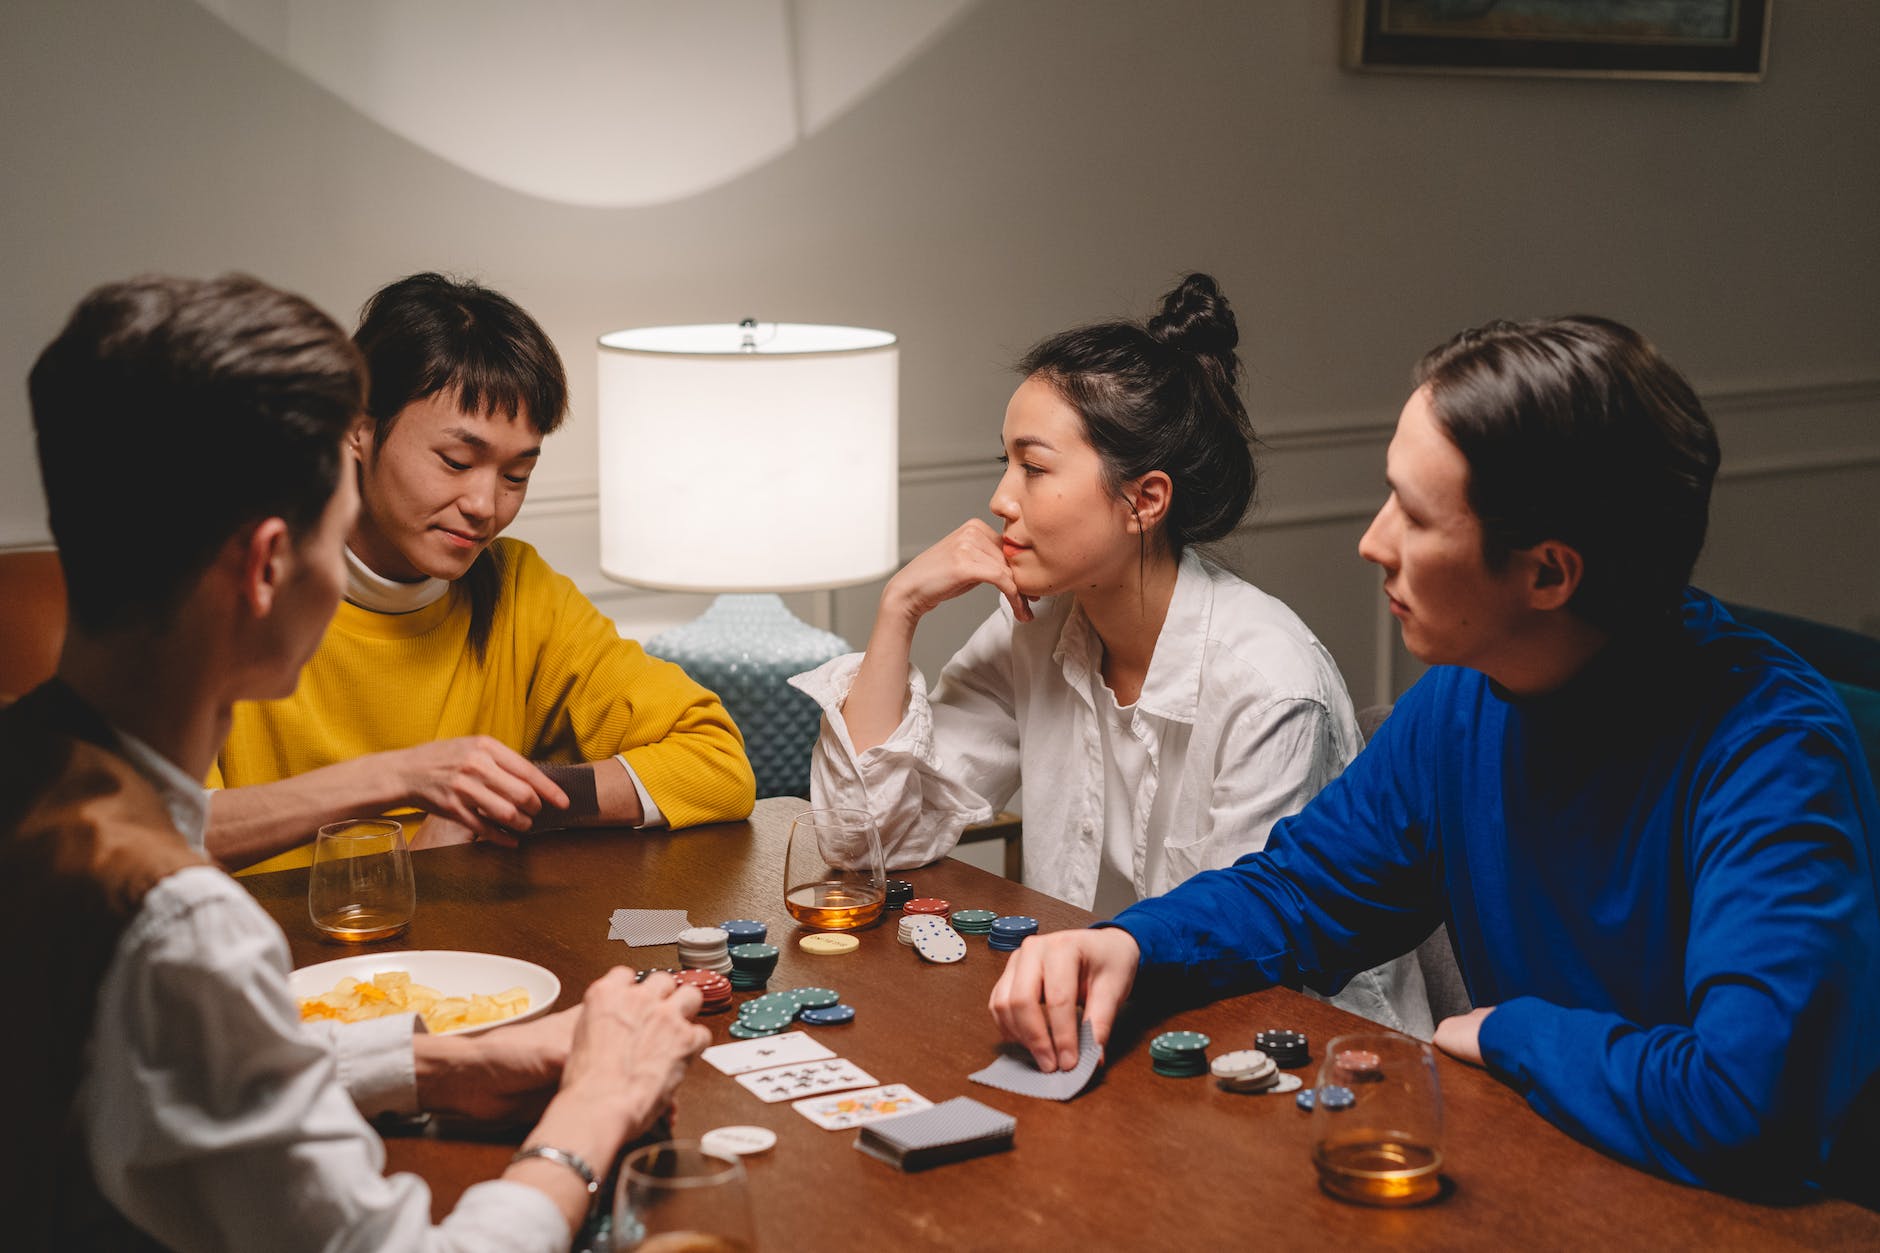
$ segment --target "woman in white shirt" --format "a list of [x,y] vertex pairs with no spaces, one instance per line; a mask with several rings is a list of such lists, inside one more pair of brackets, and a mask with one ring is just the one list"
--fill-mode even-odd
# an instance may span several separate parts
[[[826,713],[811,772],[816,804],[869,809],[878,821],[891,866],[916,866],[949,853],[966,825],[988,819],[1024,785],[1026,884],[1104,915],[1263,847],[1273,822],[1297,811],[1362,748],[1347,690],[1330,655],[1288,607],[1192,551],[1233,531],[1251,503],[1256,481],[1248,417],[1238,393],[1237,321],[1212,277],[1193,273],[1165,297],[1156,317],[1083,326],[1045,340],[1026,355],[1002,428],[1005,469],[990,504],[1003,529],[973,518],[908,564],[886,584],[866,653],[839,658],[794,680]],[[985,583],[1005,600],[942,671],[931,693],[909,658],[914,632],[925,613]],[[1337,1003],[1427,1038],[1430,1026],[1420,978],[1411,960],[1356,977]]]

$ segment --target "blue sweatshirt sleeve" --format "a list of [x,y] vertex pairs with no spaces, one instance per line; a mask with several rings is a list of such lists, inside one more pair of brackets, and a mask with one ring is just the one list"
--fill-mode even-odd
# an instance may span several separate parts
[[1413,949],[1442,920],[1420,795],[1431,769],[1415,764],[1426,738],[1421,715],[1430,707],[1427,676],[1395,709],[1369,747],[1299,813],[1275,824],[1265,849],[1243,856],[1230,866],[1197,874],[1167,893],[1140,901],[1118,915],[1112,924],[1129,932],[1143,952],[1137,985],[1181,996],[1218,997],[1276,984],[1335,993],[1355,974]]
[[1479,1039],[1486,1063],[1547,1119],[1624,1160],[1689,1183],[1744,1189],[1787,1186],[1815,1178],[1842,1119],[1872,1071],[1877,930],[1872,855],[1865,829],[1872,810],[1871,791],[1845,747],[1818,726],[1764,725],[1754,736],[1715,754],[1691,817],[1688,853],[1692,907],[1685,958],[1686,1023],[1640,1025],[1612,1013],[1562,1007],[1533,997],[1517,997],[1496,1008],[1483,1022]]

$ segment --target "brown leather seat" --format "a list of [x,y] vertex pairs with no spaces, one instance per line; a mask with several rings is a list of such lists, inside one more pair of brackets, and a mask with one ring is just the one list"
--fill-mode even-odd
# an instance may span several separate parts
[[55,550],[0,551],[0,702],[19,696],[53,675],[56,668],[66,623],[65,584]]

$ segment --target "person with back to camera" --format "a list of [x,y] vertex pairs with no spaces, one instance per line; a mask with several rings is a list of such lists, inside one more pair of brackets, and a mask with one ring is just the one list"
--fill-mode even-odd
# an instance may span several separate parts
[[[590,1210],[589,1179],[661,1116],[691,1057],[708,1042],[696,991],[618,967],[588,987],[580,1007],[473,1036],[423,1034],[410,1014],[355,1024],[302,1023],[289,984],[287,939],[249,893],[202,855],[208,800],[199,782],[227,728],[231,703],[291,693],[345,587],[343,548],[359,503],[344,437],[364,397],[364,364],[340,327],[303,299],[236,275],[210,282],[150,276],[94,290],[32,368],[30,392],[41,474],[67,588],[68,624],[56,676],[0,712],[0,946],[15,959],[8,986],[30,1013],[0,1035],[0,1090],[13,1151],[0,1178],[11,1248],[317,1251],[565,1250]],[[385,1150],[365,1116],[422,1110],[489,1120],[539,1119],[503,1176],[470,1187],[438,1226],[422,1179],[384,1173]],[[154,524],[162,543],[138,544]]]
[[557,826],[679,827],[744,818],[752,808],[756,786],[738,729],[717,697],[669,662],[648,656],[528,544],[501,536],[522,506],[543,443],[567,413],[566,381],[559,355],[540,325],[511,300],[480,285],[425,272],[392,282],[369,299],[354,337],[371,372],[366,414],[348,435],[363,505],[347,547],[347,597],[292,698],[240,704],[214,772],[208,848],[224,865],[272,870],[309,862],[308,835],[323,823],[363,813],[413,807],[433,816],[419,834],[420,845],[479,836],[509,843],[515,832]]
[[[1076,328],[1044,340],[1026,355],[1003,424],[1004,470],[990,504],[1003,530],[974,518],[912,560],[886,584],[865,653],[838,658],[791,681],[821,704],[825,716],[811,771],[815,804],[871,810],[892,866],[916,866],[949,853],[966,825],[988,819],[1024,785],[1026,885],[1105,914],[1263,847],[1273,822],[1299,809],[1361,750],[1347,689],[1330,655],[1288,606],[1197,554],[1194,547],[1229,535],[1252,504],[1256,483],[1251,426],[1238,393],[1237,320],[1212,277],[1189,274],[1147,322],[1113,321]],[[1382,968],[1328,973],[1317,982],[1343,1007],[1427,1039],[1432,1026],[1420,970],[1407,958]],[[945,667],[931,693],[909,659],[914,632],[925,613],[983,584],[1005,599]]]

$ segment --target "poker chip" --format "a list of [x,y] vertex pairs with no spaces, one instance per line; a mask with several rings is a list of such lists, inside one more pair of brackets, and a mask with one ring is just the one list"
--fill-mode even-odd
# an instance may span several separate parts
[[998,916],[996,911],[981,909],[952,910],[950,919],[955,929],[962,934],[988,934],[994,921]]
[[1328,1085],[1318,1090],[1317,1103],[1328,1111],[1340,1111],[1348,1109],[1357,1103],[1356,1093],[1350,1088],[1340,1085]]
[[1279,1071],[1270,1057],[1260,1050],[1239,1050],[1214,1058],[1209,1069],[1224,1090],[1245,1093],[1261,1092],[1273,1087],[1279,1082]]
[[775,1146],[778,1137],[773,1130],[761,1126],[737,1125],[716,1128],[705,1133],[700,1139],[700,1147],[704,1152],[721,1157],[734,1157],[764,1152]]
[[1334,1063],[1343,1078],[1357,1082],[1374,1082],[1382,1079],[1381,1060],[1377,1052],[1361,1049],[1344,1049],[1334,1055]]
[[733,985],[726,976],[714,971],[687,969],[674,976],[676,982],[697,988],[702,998],[700,1013],[714,1013],[727,1009],[731,1005]]
[[1305,1065],[1310,1059],[1308,1038],[1301,1032],[1285,1029],[1270,1029],[1258,1032],[1256,1036],[1256,1046],[1268,1054],[1281,1069],[1290,1069]]
[[1199,1032],[1180,1030],[1161,1033],[1150,1042],[1149,1051],[1154,1072],[1169,1077],[1195,1077],[1208,1073],[1210,1066],[1205,1052],[1211,1041],[1209,1037]]
[[842,1025],[853,1021],[856,1012],[853,1007],[840,1003],[823,1008],[805,1008],[798,1015],[798,1020],[809,1025],[822,1026]]
[[947,935],[957,935],[946,919],[931,915],[905,915],[898,926],[897,937],[901,943],[913,947],[922,935],[929,935],[943,937]]
[[1035,918],[1022,915],[1010,915],[997,918],[991,923],[988,938],[988,947],[1000,951],[1014,951],[1020,947],[1024,939],[1038,932],[1039,924]]
[[635,983],[644,983],[648,977],[657,974],[661,974],[669,976],[676,976],[680,971],[673,969],[641,969],[636,972]]
[[791,995],[798,1010],[821,1009],[832,1007],[840,1002],[839,993],[834,989],[823,987],[809,987],[794,990]]
[[903,907],[904,913],[944,917],[951,913],[951,903],[941,898],[914,898],[907,901]]
[[727,951],[729,940],[728,932],[716,927],[696,927],[681,931],[677,938],[678,956],[682,967],[725,972],[729,972],[733,966]]
[[924,929],[918,931],[914,941],[914,949],[926,961],[941,964],[953,964],[963,959],[967,951],[966,941],[958,933],[948,926],[943,932]]
[[764,988],[778,961],[779,951],[776,947],[763,943],[747,943],[733,946],[728,952],[733,966],[729,976],[733,989],[748,991]]
[[728,1026],[728,1033],[735,1039],[746,1040],[766,1037],[778,1034],[786,1024],[765,1027],[752,1024],[749,1020],[741,1018]]
[[1296,1074],[1288,1073],[1282,1073],[1278,1075],[1278,1080],[1270,1090],[1273,1094],[1285,1094],[1297,1092],[1303,1087],[1304,1081],[1302,1077]]
[[902,908],[913,896],[914,888],[910,881],[891,879],[886,881],[885,904],[887,908],[897,910]]
[[766,941],[768,933],[767,925],[761,921],[744,919],[722,921],[717,927],[727,935],[729,945],[760,944]]
[[1316,1089],[1303,1088],[1295,1094],[1295,1104],[1299,1110],[1309,1112],[1314,1109],[1316,1102]]
[[782,1011],[793,1015],[798,1007],[791,993],[778,991],[768,993],[745,1002],[739,1009],[740,1017],[747,1017],[767,1011]]
[[816,955],[839,955],[855,951],[859,946],[860,941],[855,936],[840,934],[813,934],[804,937],[798,941],[799,948],[808,953]]

